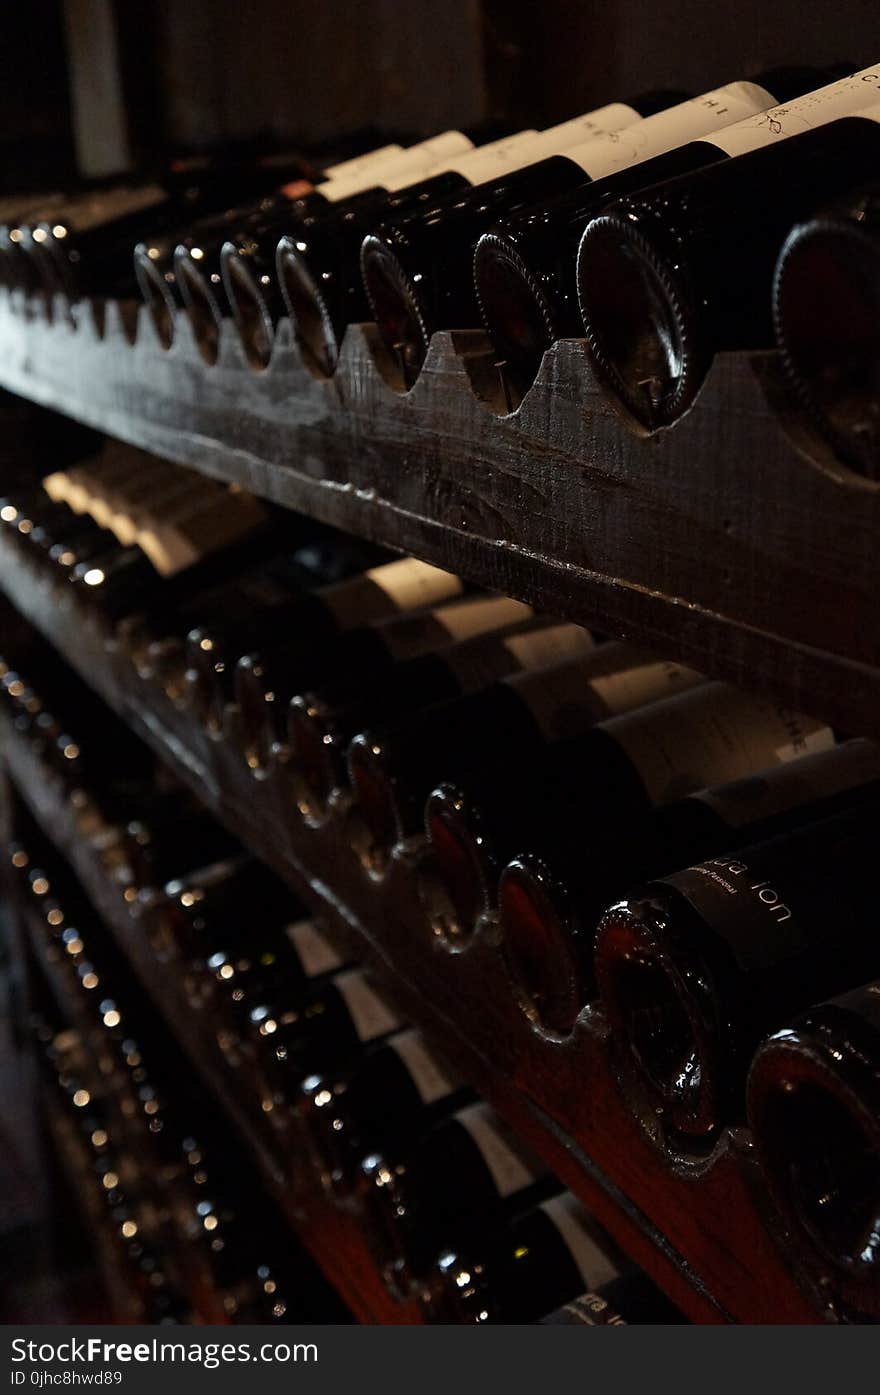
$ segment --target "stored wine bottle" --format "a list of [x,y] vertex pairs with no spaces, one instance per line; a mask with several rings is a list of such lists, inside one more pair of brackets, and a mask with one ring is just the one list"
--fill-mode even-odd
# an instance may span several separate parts
[[512,391],[520,395],[529,389],[540,367],[543,354],[558,338],[583,336],[576,284],[577,251],[584,229],[609,201],[699,168],[723,157],[713,133],[767,107],[793,102],[852,69],[779,68],[757,74],[748,84],[733,84],[670,113],[681,117],[675,140],[661,153],[651,150],[628,165],[560,197],[532,206],[486,232],[476,246],[473,273],[481,315]]
[[880,345],[876,316],[880,254],[880,204],[875,186],[835,204],[795,227],[782,248],[774,276],[773,311],[776,341],[797,401],[812,426],[851,469],[872,480],[880,479],[880,442],[877,385]]
[[332,793],[347,784],[345,753],[353,737],[361,729],[476,692],[511,675],[539,669],[589,653],[596,643],[590,633],[581,626],[535,618],[489,635],[459,640],[440,650],[389,667],[380,663],[377,672],[373,653],[369,672],[330,681],[293,698],[288,717],[288,741],[293,758],[292,773],[299,810],[309,819],[319,820],[327,814]]
[[[532,769],[546,759],[547,748],[588,728],[610,712],[701,681],[699,675],[678,665],[655,661],[627,645],[605,645],[557,665],[518,673],[460,700],[417,713],[381,729],[362,732],[351,743],[348,756],[350,779],[358,799],[360,819],[351,821],[366,867],[381,871],[392,846],[424,823],[424,798],[438,782],[458,776],[510,783],[528,779]],[[515,770],[511,770],[510,751],[516,751]]]
[[791,828],[813,822],[861,802],[874,803],[880,791],[880,746],[857,738],[723,785],[701,790],[657,809],[635,838],[624,839],[617,828],[596,820],[592,829],[583,820],[557,831],[543,858],[530,854],[518,855],[504,870],[499,881],[498,906],[505,963],[523,995],[524,1007],[548,1029],[569,1032],[578,1013],[594,992],[593,939],[602,910],[623,886],[742,845],[763,840]]
[[241,853],[168,882],[159,898],[149,896],[150,918],[161,943],[185,963],[204,963],[206,955],[218,947],[216,941],[228,926],[250,925],[258,914],[262,925],[282,926],[299,917],[298,904],[289,889],[264,865]]
[[[274,340],[274,320],[280,304],[272,261],[279,236],[309,219],[325,217],[345,203],[387,198],[396,180],[405,184],[430,169],[445,152],[470,149],[470,140],[463,132],[448,132],[401,152],[392,151],[358,163],[343,173],[316,186],[299,180],[282,188],[253,207],[231,210],[202,230],[201,236],[180,240],[174,254],[174,274],[201,353],[209,363],[215,363],[223,320],[234,312],[240,329],[245,332],[244,345],[251,364],[258,369],[267,365]],[[228,274],[224,272],[224,261],[231,262]]]
[[[250,214],[258,213],[273,197],[270,193],[265,199],[201,219],[185,228],[179,227],[160,237],[150,237],[147,241],[138,243],[134,250],[134,268],[137,284],[161,344],[166,348],[170,347],[174,338],[176,312],[184,307],[184,301],[175,277],[174,256],[177,245],[190,252],[194,246],[204,253],[206,249],[218,251],[230,229],[240,225]],[[353,175],[370,163],[380,163],[393,154],[402,152],[403,146],[388,144],[321,170],[324,179]]]
[[[622,684],[608,686],[602,697],[608,718],[583,736],[565,740],[545,753],[545,763],[530,773],[520,769],[515,780],[493,771],[441,786],[430,795],[425,808],[425,824],[434,854],[434,876],[441,878],[456,914],[450,927],[453,936],[470,933],[477,915],[492,906],[500,868],[522,847],[544,854],[571,845],[594,826],[600,836],[627,825],[629,836],[650,821],[652,808],[709,780],[762,768],[765,762],[781,763],[812,749],[823,749],[833,742],[832,732],[820,724],[766,704],[756,706],[753,700],[721,685],[706,685],[676,700],[663,697],[666,675],[661,666],[653,688],[640,693],[625,672]],[[626,760],[616,773],[607,765],[606,738],[611,735],[617,761],[618,740],[623,733]],[[603,776],[608,786],[595,806],[584,811],[584,796]],[[666,723],[676,726],[685,749],[675,749]]]
[[[476,637],[502,635],[534,618],[531,607],[508,598],[479,596],[412,613],[407,612],[369,626],[360,626],[341,635],[332,653],[332,669],[344,691],[366,691],[389,682],[391,667],[420,657],[431,658],[435,652]],[[266,767],[273,743],[284,739],[284,717],[292,696],[301,685],[314,677],[314,663],[304,663],[300,649],[282,643],[264,656],[248,655],[239,660],[235,678],[235,696],[240,708],[246,758],[252,769]]]
[[585,1291],[600,1291],[620,1277],[621,1269],[629,1267],[612,1242],[571,1193],[561,1191],[470,1246],[440,1255],[426,1286],[426,1307],[434,1321],[473,1324],[531,1324]]
[[[372,318],[360,271],[360,250],[363,239],[379,217],[394,222],[442,199],[465,192],[479,182],[538,153],[554,139],[548,133],[529,130],[499,139],[452,164],[445,160],[440,171],[389,196],[386,190],[376,191],[376,198],[359,198],[333,214],[307,218],[279,241],[276,258],[277,278],[305,365],[318,377],[327,377],[335,371],[341,338],[348,324]],[[635,119],[635,109],[619,104],[574,120],[554,129],[562,141],[581,139],[597,122]]]
[[365,239],[361,256],[365,285],[383,340],[396,352],[409,386],[422,366],[431,334],[438,329],[477,326],[480,317],[473,282],[473,247],[478,238],[498,221],[543,200],[550,201],[584,185],[680,145],[683,141],[774,104],[775,95],[760,83],[734,83],[685,102],[661,100],[645,117],[598,128],[589,135],[546,140],[518,169],[491,175],[467,194],[449,198],[400,222],[376,230]]
[[137,290],[131,259],[132,246],[147,228],[153,237],[246,198],[254,198],[288,178],[301,178],[305,168],[301,157],[294,153],[255,158],[177,162],[155,182],[123,182],[109,187],[88,189],[59,207],[30,213],[23,229],[25,250],[33,257],[48,292],[60,291],[72,302],[86,296],[131,297]]
[[233,628],[250,619],[254,642],[259,639],[256,612],[287,602],[291,597],[362,571],[387,555],[378,548],[354,538],[350,539],[294,514],[281,519],[271,518],[266,531],[258,527],[237,541],[216,548],[192,570],[184,568],[179,581],[143,598],[136,611],[126,616],[116,631],[134,658],[139,658],[153,641],[183,640],[193,627],[207,626],[211,640],[219,640],[217,625]]
[[722,153],[719,162],[614,206],[587,226],[578,255],[578,292],[591,358],[597,372],[639,428],[651,430],[675,422],[693,402],[716,351],[769,348],[772,344],[771,291],[775,261],[790,226],[817,205],[858,185],[880,146],[880,70],[831,87],[718,134],[712,139]]
[[581,1294],[547,1316],[540,1319],[541,1325],[587,1325],[594,1326],[639,1324],[644,1325],[677,1325],[687,1321],[659,1289],[643,1274],[626,1274],[593,1292]]
[[250,1034],[258,1061],[263,1068],[272,1105],[295,1101],[301,1081],[309,1074],[340,1069],[356,1058],[365,1047],[400,1029],[403,1024],[395,1011],[360,969],[351,968],[336,974],[297,998],[283,982],[274,984],[275,999],[259,1001],[249,1009]]
[[360,1162],[370,1151],[394,1154],[453,1110],[467,1103],[471,1091],[457,1080],[449,1067],[436,1056],[417,1029],[404,1028],[367,1053],[354,1069],[343,1075],[309,1075],[302,1083],[298,1107],[308,1130],[326,1186],[339,1195],[347,1195],[356,1187]]
[[219,861],[233,855],[237,847],[236,841],[219,823],[201,809],[188,807],[188,800],[175,790],[157,800],[144,799],[137,818],[128,820],[122,831],[121,845],[135,886],[163,886],[174,877]]
[[320,926],[312,919],[298,919],[281,928],[272,918],[261,917],[256,927],[228,921],[211,925],[203,938],[207,947],[203,959],[196,967],[208,972],[207,989],[196,988],[192,998],[203,1004],[208,1003],[218,1025],[217,1038],[225,1052],[238,1052],[247,1036],[252,1006],[276,1000],[283,991],[295,1002],[314,988],[322,978],[345,968],[347,960],[328,939]]
[[288,664],[297,656],[318,672],[341,634],[362,625],[454,597],[462,592],[465,584],[454,575],[416,559],[406,558],[379,566],[335,584],[309,592],[295,586],[264,586],[262,598],[241,588],[237,596],[231,597],[215,629],[201,624],[186,637],[192,708],[199,720],[210,729],[221,730],[226,705],[234,696],[235,666],[241,655],[265,644],[284,645]]
[[880,983],[875,982],[812,1008],[776,1032],[757,1051],[748,1080],[748,1112],[761,1165],[786,1229],[844,1319],[876,1321],[880,1313],[878,1214],[880,1210]]
[[365,1202],[367,1238],[390,1285],[399,1293],[406,1293],[414,1279],[426,1276],[441,1252],[463,1239],[483,1234],[557,1189],[544,1166],[487,1104],[477,1103],[465,1107],[434,1127],[410,1148],[386,1157],[379,1153],[370,1154],[361,1165],[361,1192]]
[[[291,222],[298,228],[300,219],[291,219],[291,208],[283,209],[224,244],[219,257],[225,295],[230,306],[250,364],[259,370],[267,366],[271,355],[277,321],[285,307],[276,276],[275,257],[279,239],[290,232]],[[446,162],[468,154],[474,147],[465,132],[448,131],[353,175],[328,182],[319,189],[324,214],[345,206],[385,204],[395,191],[430,176],[435,170],[444,168]]]
[[699,1151],[713,1144],[723,1126],[742,1118],[744,1077],[758,1040],[825,992],[841,992],[865,980],[877,969],[878,957],[872,926],[872,841],[877,808],[859,808],[661,878],[609,909],[598,926],[595,952],[596,979],[608,1016],[619,1063],[661,1125],[668,1147]]

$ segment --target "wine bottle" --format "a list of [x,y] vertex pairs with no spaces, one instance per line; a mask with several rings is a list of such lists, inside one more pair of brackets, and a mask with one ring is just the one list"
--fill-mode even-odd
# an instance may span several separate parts
[[[206,549],[210,555],[191,569],[180,565],[180,580],[176,582],[172,565],[170,585],[167,581],[154,593],[143,597],[137,608],[117,623],[117,634],[137,661],[153,643],[179,639],[182,648],[187,632],[200,625],[210,629],[210,638],[218,640],[217,625],[237,625],[249,616],[254,626],[254,640],[259,638],[255,612],[280,604],[295,594],[337,581],[372,565],[387,554],[370,544],[337,533],[304,517],[284,514],[281,518],[272,517],[264,530],[259,526],[244,534],[240,541]],[[156,537],[162,543],[162,524],[159,520]]]
[[677,421],[693,402],[716,352],[737,349],[757,350],[772,346],[771,293],[774,267],[782,243],[792,224],[819,204],[859,184],[880,142],[880,70],[828,88],[713,136],[722,156],[712,165],[612,206],[586,227],[578,254],[577,275],[579,301],[593,367],[639,430],[652,430]]
[[[274,342],[275,326],[285,307],[275,272],[275,257],[279,239],[290,231],[291,210],[285,209],[224,244],[220,253],[220,264],[224,290],[249,362],[258,370],[268,366]],[[375,204],[378,191],[383,203],[398,189],[430,176],[432,172],[473,149],[471,140],[463,131],[448,131],[352,176],[336,179],[321,187],[322,211],[353,204]]]
[[256,198],[286,179],[298,179],[311,172],[298,154],[280,153],[257,157],[179,161],[160,173],[157,181],[127,181],[87,188],[60,206],[30,213],[21,229],[23,249],[32,257],[48,294],[60,292],[71,302],[90,296],[129,298],[138,293],[132,265],[132,246],[145,232],[157,237],[184,223],[248,198]]
[[876,1322],[880,1313],[877,1273],[879,1261],[877,1236],[880,1093],[880,983],[874,981],[839,997],[815,1005],[775,1032],[757,1051],[748,1079],[748,1114],[766,1181],[781,1213],[786,1230],[843,1320]]
[[339,1076],[314,1074],[303,1080],[298,1102],[325,1185],[339,1196],[349,1195],[357,1186],[359,1162],[370,1152],[395,1153],[450,1112],[468,1102],[469,1089],[460,1083],[447,1065],[439,1059],[416,1029],[406,1027],[366,1053],[353,1070]]
[[[473,782],[480,771],[486,785],[497,779],[509,793],[509,782],[528,779],[529,771],[545,760],[548,747],[585,729],[610,713],[701,681],[692,670],[652,659],[627,645],[609,644],[546,669],[525,670],[464,698],[393,722],[388,727],[363,731],[352,740],[348,755],[350,780],[358,800],[359,817],[351,820],[351,830],[358,840],[358,850],[368,869],[381,871],[394,844],[424,824],[424,801],[433,786],[465,774]],[[510,768],[510,751],[516,751],[515,771]]]
[[[136,244],[134,251],[134,271],[138,287],[162,346],[169,349],[174,339],[176,313],[185,304],[175,277],[174,260],[176,248],[181,245],[186,252],[197,246],[202,252],[218,251],[230,228],[237,226],[274,197],[268,193],[265,199],[209,215],[186,227],[180,226],[161,236],[155,236]],[[402,153],[403,147],[396,144],[388,144],[325,168],[321,172],[324,179],[355,175],[371,163],[379,164],[393,154]]]
[[[254,368],[266,367],[274,338],[274,318],[280,307],[271,262],[279,236],[309,219],[324,217],[343,203],[386,198],[398,181],[405,184],[430,169],[445,153],[470,149],[470,139],[462,132],[448,132],[410,148],[367,160],[317,186],[297,180],[249,208],[231,210],[201,228],[198,236],[180,239],[174,253],[174,276],[201,353],[208,363],[215,363],[223,320],[237,311],[238,326],[248,331],[243,345]],[[224,270],[224,262],[232,262],[228,275]]]
[[723,1126],[742,1118],[744,1081],[750,1057],[761,1038],[823,994],[841,992],[862,982],[877,970],[878,958],[871,927],[871,841],[877,808],[859,807],[655,880],[609,909],[600,922],[595,945],[595,975],[612,1031],[612,1042],[620,1066],[658,1122],[668,1149],[700,1152],[713,1144]]
[[595,1291],[579,1295],[554,1312],[540,1319],[541,1325],[588,1325],[593,1326],[638,1324],[645,1325],[677,1325],[687,1321],[659,1289],[643,1274],[626,1274]]
[[465,195],[449,197],[408,218],[375,230],[365,238],[361,256],[365,286],[381,335],[400,363],[407,387],[412,384],[424,360],[431,334],[438,329],[475,327],[480,321],[473,281],[473,249],[478,237],[500,220],[541,200],[550,200],[680,145],[683,141],[773,105],[776,96],[759,82],[739,82],[666,107],[663,101],[643,118],[596,128],[591,134],[571,137],[564,129],[561,141],[550,137],[514,170],[491,174]]
[[226,705],[234,696],[235,666],[241,655],[265,644],[286,644],[289,663],[295,654],[318,670],[342,633],[372,621],[434,604],[462,593],[465,584],[452,574],[411,557],[380,565],[345,580],[308,592],[294,585],[263,585],[261,597],[258,587],[238,589],[237,595],[229,597],[215,627],[202,624],[192,629],[187,637],[188,679],[192,711],[209,730],[222,731]]
[[248,1014],[251,1044],[267,1083],[265,1098],[272,1107],[294,1102],[303,1079],[309,1074],[340,1069],[356,1058],[365,1047],[403,1027],[398,1014],[360,969],[354,968],[341,971],[297,997],[284,982],[273,983],[274,997],[251,1003]]
[[[614,715],[580,737],[563,741],[549,751],[547,763],[532,772],[518,769],[516,779],[493,770],[440,786],[427,798],[424,823],[432,846],[434,880],[440,880],[454,912],[451,922],[437,927],[439,933],[468,934],[482,911],[492,908],[500,869],[522,846],[540,853],[566,845],[574,825],[583,837],[592,820],[600,833],[628,826],[630,837],[651,819],[651,808],[710,779],[761,769],[764,762],[781,763],[812,749],[822,750],[834,741],[829,728],[767,704],[759,705],[723,685],[707,685],[676,700],[663,697],[663,684],[640,695],[628,682],[605,694],[606,711]],[[617,774],[605,773],[609,786],[592,815],[583,813],[583,789],[592,787],[607,757],[604,743],[609,733],[616,748],[621,733],[628,763]],[[677,726],[686,749],[676,750],[669,742],[668,722]],[[654,708],[656,697],[671,705]]]
[[880,790],[880,749],[875,742],[855,739],[719,786],[701,790],[657,809],[635,839],[622,839],[619,830],[596,819],[594,830],[580,820],[572,826],[556,829],[543,857],[521,853],[502,871],[498,891],[498,909],[505,962],[524,997],[525,1008],[549,1030],[569,1032],[578,1013],[594,992],[593,939],[602,910],[626,884],[661,874],[682,865],[773,836],[790,828],[816,821],[862,801],[875,801]]
[[389,1156],[373,1152],[362,1161],[360,1191],[366,1208],[364,1222],[367,1239],[389,1284],[400,1294],[408,1293],[414,1280],[427,1276],[441,1251],[500,1224],[557,1189],[543,1164],[487,1104],[470,1104],[435,1126],[412,1146]]
[[[347,325],[372,318],[360,270],[360,252],[363,239],[379,217],[391,222],[406,218],[428,204],[465,192],[479,182],[541,151],[550,136],[531,130],[498,139],[436,173],[391,194],[377,189],[375,198],[359,198],[331,213],[307,218],[279,240],[276,256],[277,279],[305,366],[318,377],[330,377],[336,369],[341,338]],[[636,119],[635,107],[616,104],[554,128],[561,140],[582,138],[595,122]]]
[[204,963],[205,955],[218,947],[213,942],[223,928],[252,923],[258,906],[261,925],[281,926],[298,917],[298,905],[291,892],[267,867],[244,854],[240,853],[185,875],[176,877],[165,884],[159,897],[147,893],[145,899],[153,934],[164,948],[184,963]]
[[[699,97],[688,109],[680,108],[683,121],[671,146],[559,197],[531,206],[487,231],[474,249],[474,278],[481,316],[512,392],[520,396],[532,385],[545,351],[559,338],[583,336],[583,324],[578,303],[576,279],[577,250],[586,225],[611,201],[724,158],[714,132],[750,115],[748,111],[710,96],[708,111]],[[849,73],[852,69],[777,68],[756,75],[752,82],[768,96],[765,102],[759,96],[752,112],[784,102],[789,108],[807,93]]]
[[813,429],[851,469],[873,481],[880,478],[880,440],[878,436],[876,380],[878,356],[878,340],[874,311],[877,292],[877,262],[880,251],[880,207],[875,186],[828,206],[792,230],[781,251],[774,276],[773,313],[776,342],[797,403]]
[[433,653],[396,663],[393,667],[376,663],[376,655],[370,654],[371,668],[354,680],[351,675],[326,682],[292,699],[288,717],[288,742],[293,760],[290,769],[300,812],[308,819],[320,821],[328,812],[333,791],[347,784],[345,752],[358,730],[473,693],[513,675],[539,669],[590,653],[596,642],[582,626],[538,617],[488,635],[458,640]]
[[531,1324],[585,1291],[594,1292],[612,1284],[628,1266],[613,1243],[572,1194],[563,1191],[513,1219],[508,1225],[459,1250],[448,1250],[440,1256],[427,1283],[425,1305],[434,1321],[473,1324]]
[[329,940],[321,927],[311,918],[297,919],[281,927],[274,918],[260,920],[257,930],[243,929],[240,922],[228,921],[211,924],[203,936],[206,951],[195,967],[207,973],[206,987],[197,985],[192,999],[208,1005],[218,1025],[215,1035],[226,1053],[239,1053],[244,1045],[252,1006],[276,999],[281,992],[289,994],[292,1001],[299,999],[326,977],[345,968],[348,960]]
[[[449,647],[477,638],[499,636],[534,619],[531,607],[505,597],[473,597],[413,613],[406,611],[392,618],[344,632],[334,647],[330,667],[343,691],[370,690],[388,682],[393,664],[404,664],[422,657],[429,659]],[[304,664],[301,651],[282,642],[264,655],[244,655],[239,661],[235,676],[235,697],[240,709],[246,759],[251,768],[260,769],[267,765],[273,744],[284,738],[284,714],[296,689],[315,676],[314,662]],[[328,671],[326,682],[332,681]]]

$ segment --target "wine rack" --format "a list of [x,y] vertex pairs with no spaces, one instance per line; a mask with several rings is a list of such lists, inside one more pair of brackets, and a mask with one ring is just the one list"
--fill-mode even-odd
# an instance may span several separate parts
[[880,522],[879,487],[841,468],[786,403],[774,356],[723,355],[716,362],[693,409],[676,427],[642,439],[625,428],[592,377],[581,341],[563,341],[546,354],[538,379],[517,410],[509,414],[486,339],[477,331],[436,335],[417,386],[404,396],[370,326],[352,326],[345,336],[338,372],[330,382],[317,380],[301,363],[287,322],[281,322],[270,367],[262,373],[250,368],[230,323],[221,332],[217,364],[204,363],[185,317],[178,316],[172,350],[162,350],[146,312],[126,303],[55,305],[50,322],[41,303],[0,291],[0,385],[137,445],[364,536],[463,572],[476,582],[643,644],[749,687],[772,690],[789,703],[861,735],[880,735],[880,668],[877,663],[874,600],[880,581],[875,540]]
[[[821,1320],[822,1306],[817,1295],[797,1286],[788,1273],[798,1256],[781,1261],[773,1236],[774,1218],[763,1211],[748,1134],[742,1129],[727,1132],[709,1159],[663,1160],[649,1134],[628,1113],[612,1076],[601,1015],[587,1009],[569,1040],[555,1040],[534,1027],[521,1009],[507,975],[493,922],[487,919],[465,949],[452,953],[433,934],[418,888],[427,848],[418,837],[399,846],[383,879],[367,875],[345,837],[347,810],[342,798],[320,828],[302,823],[283,759],[257,779],[241,757],[235,706],[227,707],[224,739],[211,738],[137,673],[110,634],[72,595],[13,557],[0,537],[0,573],[10,599],[236,834],[286,879],[332,928],[375,967],[406,1016],[436,1038],[461,1072],[521,1131],[631,1255],[689,1316],[699,1321],[806,1322]],[[64,848],[84,883],[111,921],[149,989],[159,994],[173,1030],[186,1023],[165,974],[160,977],[122,900],[108,903],[106,878],[54,787],[41,780],[23,744],[10,734],[6,742],[12,774],[41,823]],[[234,1094],[203,1056],[200,1042],[183,1042],[234,1114]],[[262,1150],[265,1173],[271,1171],[271,1148]],[[309,1214],[306,1238],[322,1210]]]
[[[329,1205],[315,1184],[310,1168],[304,1164],[307,1146],[288,1118],[276,1129],[230,1067],[212,1034],[194,1017],[175,976],[175,966],[159,958],[145,936],[143,923],[115,876],[106,852],[112,844],[96,810],[69,802],[61,788],[4,719],[0,717],[0,734],[11,779],[35,819],[68,861],[91,902],[111,931],[142,987],[237,1136],[244,1141],[260,1171],[264,1184],[357,1319],[365,1323],[419,1324],[422,1320],[418,1306],[394,1300],[388,1293],[363,1240],[357,1221],[346,1209]],[[32,952],[62,1006],[65,1019],[86,1033],[89,1023],[66,987],[34,924],[25,913],[20,917]],[[210,1305],[201,1289],[201,1320],[211,1322],[224,1320]]]

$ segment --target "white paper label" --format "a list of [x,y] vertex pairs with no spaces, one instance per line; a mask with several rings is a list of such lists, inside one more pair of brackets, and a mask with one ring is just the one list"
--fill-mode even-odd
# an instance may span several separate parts
[[599,675],[590,680],[589,686],[600,700],[609,717],[630,711],[656,700],[674,695],[703,681],[703,676],[696,671],[671,661],[656,661],[624,669],[619,672]]
[[442,1067],[428,1049],[420,1033],[413,1028],[391,1038],[388,1045],[394,1049],[407,1071],[422,1102],[427,1105],[432,1104],[451,1095],[456,1087],[449,1079]]
[[368,570],[364,575],[382,590],[400,611],[435,605],[462,593],[464,583],[455,575],[414,558],[405,558]]
[[720,683],[712,683],[601,724],[626,753],[640,775],[651,802],[658,806],[712,785],[723,783],[777,764],[822,746],[829,749],[834,743],[833,731],[818,722]]
[[472,142],[463,132],[448,131],[356,173],[335,178],[320,187],[319,192],[331,202],[340,201],[374,186],[392,190],[404,188],[438,171],[449,168],[448,163],[473,150]]
[[[697,791],[695,797],[717,812],[730,828],[741,828],[755,822],[854,789],[871,781],[880,780],[880,744],[864,739],[853,739],[843,743],[830,752],[802,756],[768,772],[762,772],[718,787]],[[809,741],[824,737],[822,731],[810,734]]]
[[478,1103],[458,1112],[454,1117],[468,1132],[480,1153],[500,1197],[505,1198],[527,1187],[543,1175],[544,1169],[532,1162],[525,1147],[521,1145],[488,1105]]
[[389,144],[366,153],[326,168],[323,172],[326,179],[341,178],[350,175],[358,175],[363,170],[379,167],[390,158],[404,154],[404,147],[398,144]]
[[618,131],[604,132],[561,152],[581,167],[594,180],[693,140],[707,136],[742,119],[751,117],[773,105],[775,96],[754,83],[735,82],[656,113]]
[[402,1024],[388,1004],[381,998],[367,981],[362,971],[355,969],[339,975],[332,981],[344,1000],[358,1038],[362,1042],[370,1041],[398,1029]]
[[597,1289],[617,1278],[620,1271],[609,1256],[603,1251],[592,1233],[590,1220],[585,1210],[571,1193],[565,1193],[540,1203],[541,1208],[554,1225],[575,1263],[587,1289]]
[[876,104],[880,95],[880,68],[871,68],[821,88],[730,126],[712,136],[712,144],[733,157],[804,132],[845,116],[857,116],[876,121],[880,120],[880,107]]
[[594,638],[589,631],[578,625],[570,623],[561,623],[510,636],[503,641],[505,650],[511,654],[520,670],[525,671],[542,668],[576,658],[593,651],[596,647]]
[[699,673],[672,662],[641,661],[627,645],[596,646],[592,651],[560,664],[515,675],[507,680],[520,698],[525,702],[545,738],[551,741],[580,733],[597,722],[652,701],[667,697],[704,681]]
[[528,621],[535,614],[530,606],[506,597],[490,597],[462,601],[457,604],[439,607],[432,612],[431,618],[440,625],[452,641],[463,641],[506,626]]
[[342,960],[338,952],[312,920],[304,919],[287,926],[286,931],[306,976],[312,978],[340,967]]

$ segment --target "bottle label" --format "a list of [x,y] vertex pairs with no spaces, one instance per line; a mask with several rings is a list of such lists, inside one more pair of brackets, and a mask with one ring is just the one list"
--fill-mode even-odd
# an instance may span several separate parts
[[336,202],[373,187],[391,190],[404,188],[429,176],[439,168],[445,170],[449,168],[448,162],[468,153],[473,149],[471,140],[460,131],[448,131],[379,162],[352,174],[336,177],[320,187],[320,193],[331,202]]
[[327,167],[323,172],[326,179],[340,178],[350,175],[359,175],[364,169],[378,168],[391,157],[402,155],[404,151],[404,147],[398,144],[389,144],[359,156]]
[[561,1325],[626,1325],[624,1319],[614,1312],[608,1303],[599,1293],[587,1293],[566,1304],[553,1318],[543,1320],[547,1322],[555,1322]]
[[549,625],[523,633],[510,636],[503,641],[504,647],[514,660],[516,668],[522,671],[538,669],[561,663],[594,651],[596,647],[595,640],[589,631],[578,625],[566,623]]
[[673,662],[640,661],[641,656],[623,645],[597,646],[583,656],[556,666],[516,675],[508,680],[518,697],[525,702],[545,739],[549,742],[580,734],[609,715],[624,712],[650,701],[666,697],[701,682],[701,675]]
[[468,1132],[479,1152],[500,1197],[505,1198],[525,1189],[543,1175],[544,1169],[534,1163],[527,1150],[486,1104],[478,1103],[458,1112],[454,1117]]
[[562,153],[579,165],[593,181],[690,141],[709,136],[716,130],[763,111],[774,104],[774,96],[758,85],[748,82],[735,82],[656,113],[620,130],[596,134],[588,141],[567,147]]
[[812,719],[718,683],[710,683],[634,713],[610,719],[601,726],[624,751],[639,774],[651,804],[658,806],[712,785],[724,783],[811,752],[829,749],[836,743],[831,729]]
[[420,1098],[426,1106],[451,1096],[455,1088],[442,1067],[427,1047],[420,1033],[413,1028],[393,1037],[388,1043],[395,1051],[408,1073]]
[[614,673],[596,675],[590,682],[590,689],[598,698],[610,717],[630,711],[656,700],[667,697],[703,682],[703,677],[696,671],[671,661],[657,661],[631,667]]
[[569,1193],[564,1193],[541,1203],[541,1209],[554,1225],[575,1263],[587,1289],[600,1287],[618,1277],[619,1269],[600,1246],[592,1232],[590,1218],[575,1197]]
[[449,598],[461,594],[464,586],[460,578],[448,572],[415,558],[404,558],[369,570],[364,575],[387,596],[397,610],[402,611],[437,605]]
[[710,136],[712,144],[730,156],[742,154],[804,132],[839,118],[855,115],[876,121],[880,120],[880,67],[873,67],[828,85],[735,123]]
[[716,787],[697,791],[694,797],[715,811],[727,827],[737,829],[823,799],[832,797],[880,779],[880,744],[864,739],[853,739],[829,750],[791,760],[771,773],[762,772]]
[[390,1007],[369,984],[361,971],[356,969],[338,975],[333,982],[344,1001],[358,1039],[363,1042],[370,1041],[398,1029],[401,1023]]
[[873,819],[866,820],[862,811],[854,810],[851,814],[829,818],[730,855],[710,859],[658,880],[675,888],[692,905],[708,929],[725,941],[742,971],[761,973],[824,941],[833,957],[828,963],[828,972],[852,983],[864,976],[866,955],[876,962],[874,946],[876,937],[865,910],[874,897],[876,842]]
[[432,612],[432,617],[441,627],[450,641],[464,641],[494,630],[527,621],[535,614],[529,605],[504,597],[491,597],[463,601],[457,604],[440,607]]
[[342,962],[341,956],[312,920],[304,919],[286,926],[286,933],[295,951],[306,977],[311,978],[339,968]]

